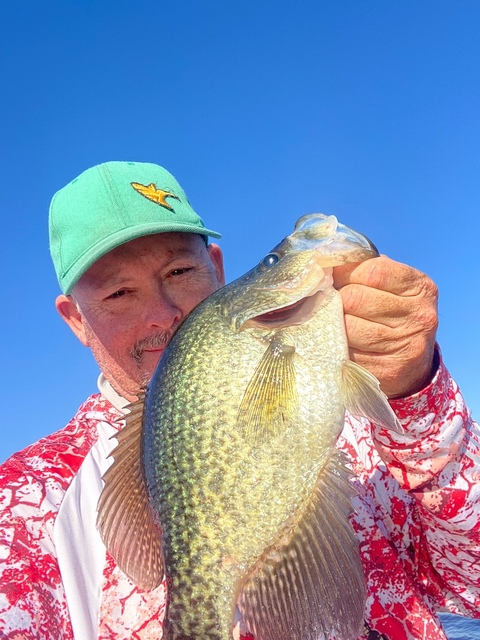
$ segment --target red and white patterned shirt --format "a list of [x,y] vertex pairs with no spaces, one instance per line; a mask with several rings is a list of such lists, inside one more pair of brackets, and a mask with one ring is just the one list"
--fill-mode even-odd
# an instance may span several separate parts
[[[393,640],[446,640],[435,612],[441,609],[480,618],[480,428],[470,417],[458,388],[442,363],[432,383],[419,394],[391,403],[406,432],[400,435],[375,428],[371,423],[348,416],[337,446],[346,453],[356,475],[352,481],[358,490],[352,522],[358,538],[367,583],[366,622],[371,631],[363,637],[383,637]],[[15,640],[161,639],[165,600],[165,583],[152,592],[142,592],[122,573],[104,547],[95,526],[97,501],[102,487],[102,476],[112,460],[107,458],[116,441],[109,438],[115,434],[124,404],[104,380],[100,387],[103,393],[91,396],[64,429],[15,454],[0,467],[0,637]]]

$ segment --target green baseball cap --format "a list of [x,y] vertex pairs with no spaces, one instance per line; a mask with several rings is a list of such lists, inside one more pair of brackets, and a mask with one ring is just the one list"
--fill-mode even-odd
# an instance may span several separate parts
[[89,169],[57,192],[52,199],[49,212],[50,251],[60,286],[65,295],[70,293],[75,284],[94,262],[116,247],[136,238],[146,235],[173,231],[195,233],[216,238],[221,237],[219,233],[205,228],[203,221],[192,208],[182,188],[173,176],[163,168],[155,164],[130,162],[106,162]]

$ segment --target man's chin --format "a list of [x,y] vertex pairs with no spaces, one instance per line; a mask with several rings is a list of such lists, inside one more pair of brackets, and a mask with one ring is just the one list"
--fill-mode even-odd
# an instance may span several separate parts
[[148,384],[159,362],[162,355],[164,349],[160,349],[156,350],[144,351],[142,355],[140,368],[142,380],[144,385]]

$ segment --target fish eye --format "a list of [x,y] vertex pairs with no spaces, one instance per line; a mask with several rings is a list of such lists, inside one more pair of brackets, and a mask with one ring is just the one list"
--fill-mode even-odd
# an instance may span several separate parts
[[273,266],[278,263],[279,259],[279,258],[278,254],[274,253],[269,253],[262,261],[262,265],[268,268],[272,267]]

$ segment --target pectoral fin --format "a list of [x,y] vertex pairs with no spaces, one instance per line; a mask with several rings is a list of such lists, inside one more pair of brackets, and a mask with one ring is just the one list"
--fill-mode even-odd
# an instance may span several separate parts
[[294,362],[295,347],[282,342],[281,338],[275,337],[271,342],[259,362],[253,376],[246,388],[239,410],[237,426],[244,434],[256,444],[264,442],[270,438],[281,433],[297,411],[298,403]]
[[106,547],[124,573],[142,590],[152,590],[161,584],[164,575],[161,541],[161,533],[150,505],[141,460],[142,421],[143,415],[143,398],[130,406],[132,412],[127,415],[125,427],[116,434],[118,444],[112,453],[114,461],[103,477],[105,484],[97,506],[97,527]]
[[246,626],[257,640],[317,640],[321,637],[329,637],[332,630],[337,638],[346,639],[359,637],[363,627],[365,599],[365,588],[363,570],[358,550],[358,541],[347,517],[352,510],[351,499],[354,491],[348,480],[349,473],[339,452],[335,452],[320,475],[313,494],[294,525],[287,526],[282,535],[257,562],[240,588],[238,603]]
[[391,407],[386,396],[380,389],[378,379],[365,369],[352,361],[346,360],[342,372],[343,393],[346,409],[353,415],[357,417],[364,417],[377,425],[399,433],[403,433],[403,429]]

